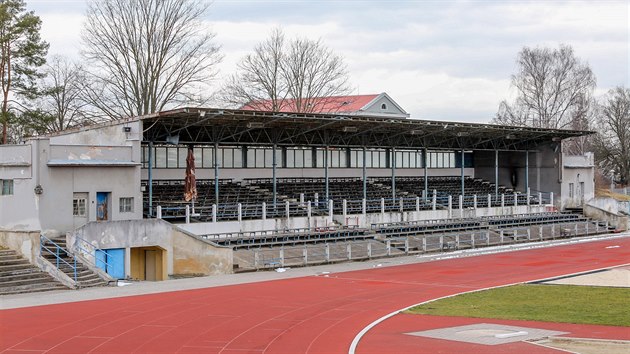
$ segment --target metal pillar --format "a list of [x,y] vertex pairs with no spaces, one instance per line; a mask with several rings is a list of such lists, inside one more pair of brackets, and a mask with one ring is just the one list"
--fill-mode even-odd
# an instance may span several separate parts
[[424,174],[424,185],[425,203],[428,199],[428,163],[427,156],[428,158],[427,150],[425,147],[423,150],[423,154]]
[[149,210],[148,213],[149,217],[153,217],[152,205],[153,207],[153,189],[152,184],[153,180],[152,176],[153,154],[153,144],[150,140],[149,144],[148,155],[148,191],[149,197],[148,195],[149,201],[148,199],[149,207],[148,205]]
[[277,163],[276,154],[276,144],[274,143],[272,147],[272,188],[273,202],[273,206],[274,210],[276,209],[277,205],[277,193],[276,172]]
[[498,191],[499,185],[498,176],[499,172],[498,171],[498,167],[499,151],[497,150],[495,150],[495,196],[499,197],[498,196]]
[[215,203],[218,208],[219,202],[219,174],[218,153],[218,142],[214,142],[214,152],[213,150],[214,157],[214,169],[215,189]]
[[324,162],[325,182],[325,200],[328,201],[329,199],[329,187],[328,168],[329,163],[328,158],[329,151],[328,149],[328,145],[325,146]]
[[366,147],[363,147],[363,162],[362,166],[363,188],[363,199],[366,200],[367,198],[367,186],[366,167]]
[[396,158],[396,154],[395,149],[396,148],[392,147],[391,152],[391,158],[390,160],[392,172],[392,179],[391,183],[392,193],[392,197],[393,201],[396,197],[395,184],[395,178]]
[[[525,154],[525,190],[529,191],[529,152],[530,151],[526,150]],[[529,201],[529,192],[527,196],[527,197]]]
[[464,171],[464,151],[462,148],[461,153],[461,196],[463,197],[465,194],[465,190]]

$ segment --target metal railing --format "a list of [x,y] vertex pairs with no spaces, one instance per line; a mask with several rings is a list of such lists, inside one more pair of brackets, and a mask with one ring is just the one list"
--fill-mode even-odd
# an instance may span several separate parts
[[[59,267],[64,264],[71,268],[73,271],[73,278],[76,283],[77,279],[77,260],[75,256],[67,252],[67,250],[43,235],[40,235],[40,256],[44,256],[44,251],[51,255],[55,256],[55,264],[57,268],[61,270]],[[72,256],[73,264],[68,263],[60,254],[64,253],[68,256]],[[52,249],[45,245],[50,243],[54,248]]]
[[[107,271],[108,267],[113,266],[106,261],[110,255],[107,251],[96,247],[83,238],[77,236],[76,238],[77,242],[75,244],[76,250],[83,254],[93,257],[93,262],[87,257],[83,257],[94,266],[100,269]],[[105,261],[96,256],[103,253]]]

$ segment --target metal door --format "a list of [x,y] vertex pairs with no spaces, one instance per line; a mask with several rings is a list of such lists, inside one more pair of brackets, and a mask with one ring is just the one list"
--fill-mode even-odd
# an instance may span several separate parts
[[109,220],[109,192],[97,192],[96,195],[97,202],[96,211],[96,221],[104,221]]
[[124,262],[125,248],[120,248],[118,249],[96,250],[95,255],[96,263],[97,267],[103,270],[108,274],[114,278],[119,279],[125,279]]

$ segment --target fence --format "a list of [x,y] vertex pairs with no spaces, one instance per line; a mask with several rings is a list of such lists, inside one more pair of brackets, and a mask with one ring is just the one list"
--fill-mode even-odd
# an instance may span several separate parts
[[409,255],[436,252],[444,252],[490,246],[515,244],[524,242],[541,241],[599,234],[608,230],[608,223],[603,223],[586,220],[584,221],[549,224],[534,225],[530,227],[519,227],[509,226],[505,228],[495,228],[479,230],[469,230],[458,232],[444,232],[440,234],[429,234],[418,236],[393,237],[380,240],[376,239],[367,239],[356,242],[332,242],[321,244],[305,244],[301,246],[282,246],[274,248],[257,248],[235,252],[234,263],[238,265],[239,269],[270,269],[280,267],[313,265],[346,261],[355,261],[399,255]]

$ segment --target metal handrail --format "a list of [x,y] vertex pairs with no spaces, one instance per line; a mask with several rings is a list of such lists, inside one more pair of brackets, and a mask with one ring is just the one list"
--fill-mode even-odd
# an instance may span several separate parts
[[[40,257],[42,254],[44,249],[45,250],[52,255],[54,255],[56,260],[56,266],[59,270],[60,261],[64,263],[73,269],[74,281],[77,282],[77,269],[76,265],[77,261],[75,256],[72,255],[74,265],[72,265],[63,259],[59,255],[60,249],[68,255],[70,255],[67,251],[67,250],[57,244],[53,241],[43,235],[40,234]],[[44,241],[48,242],[55,246],[55,253],[49,248],[44,245]]]
[[[107,262],[96,258],[97,252],[101,252],[105,254],[105,259],[111,255],[105,250],[96,247],[83,238],[77,236],[76,239],[81,242],[85,244],[90,246],[94,252],[93,254],[90,250],[85,248],[79,243],[75,244],[78,250],[90,255],[94,258],[94,262],[91,264],[98,268],[100,268],[97,263],[102,263],[107,267],[113,266]],[[90,259],[85,259],[88,260]]]

